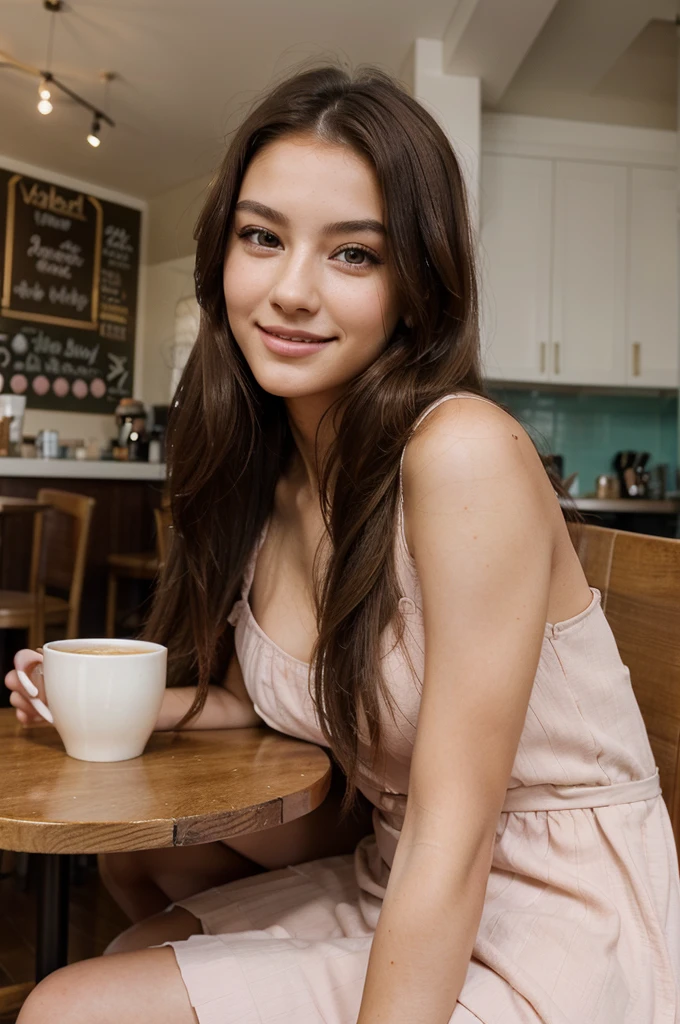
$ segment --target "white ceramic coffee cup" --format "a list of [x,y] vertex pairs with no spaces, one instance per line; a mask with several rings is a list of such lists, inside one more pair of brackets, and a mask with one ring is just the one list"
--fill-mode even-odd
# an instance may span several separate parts
[[[46,698],[56,728],[69,755],[77,759],[91,761],[117,761],[130,759],[141,755],[157,720],[166,684],[167,649],[159,644],[135,640],[91,639],[70,639],[43,644],[43,669]],[[136,652],[123,654],[83,654],[88,649],[127,649]]]

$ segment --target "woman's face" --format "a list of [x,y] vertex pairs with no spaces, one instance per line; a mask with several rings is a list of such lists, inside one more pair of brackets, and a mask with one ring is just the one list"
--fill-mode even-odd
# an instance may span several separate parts
[[224,292],[230,328],[258,383],[269,393],[287,398],[338,394],[382,353],[399,317],[394,274],[388,263],[382,198],[372,166],[348,146],[325,143],[310,136],[289,136],[265,146],[252,160],[243,179],[224,263]]

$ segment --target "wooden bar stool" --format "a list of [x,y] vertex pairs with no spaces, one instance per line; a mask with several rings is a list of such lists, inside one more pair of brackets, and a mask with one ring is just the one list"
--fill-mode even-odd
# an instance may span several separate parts
[[166,556],[170,523],[170,513],[168,509],[163,508],[154,510],[156,529],[156,552],[110,554],[107,560],[109,569],[108,576],[106,619],[106,637],[116,636],[116,616],[118,589],[118,581],[122,578],[140,580],[154,580]]
[[[64,638],[77,637],[81,599],[91,519],[95,500],[86,496],[61,490],[41,489],[37,496],[40,503],[50,507],[36,514],[33,536],[29,591],[0,590],[0,629],[27,629],[28,643],[33,649],[44,644],[46,625],[64,625]],[[53,595],[52,590],[60,591],[65,597]]]

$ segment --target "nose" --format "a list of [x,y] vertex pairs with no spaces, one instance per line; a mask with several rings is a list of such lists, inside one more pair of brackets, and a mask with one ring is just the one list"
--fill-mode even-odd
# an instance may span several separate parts
[[272,305],[287,315],[302,313],[313,314],[318,311],[320,304],[319,288],[315,272],[313,255],[301,253],[291,254],[278,262],[277,273],[270,292],[270,301]]

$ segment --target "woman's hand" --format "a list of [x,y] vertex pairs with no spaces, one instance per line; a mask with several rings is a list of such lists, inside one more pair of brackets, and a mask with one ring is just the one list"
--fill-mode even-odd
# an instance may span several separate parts
[[44,716],[39,713],[32,704],[30,698],[38,698],[45,706],[45,693],[42,666],[43,655],[38,651],[27,649],[22,649],[14,657],[14,669],[7,673],[5,680],[5,686],[11,691],[10,703],[16,710],[16,716],[19,722],[25,726],[42,720]]

